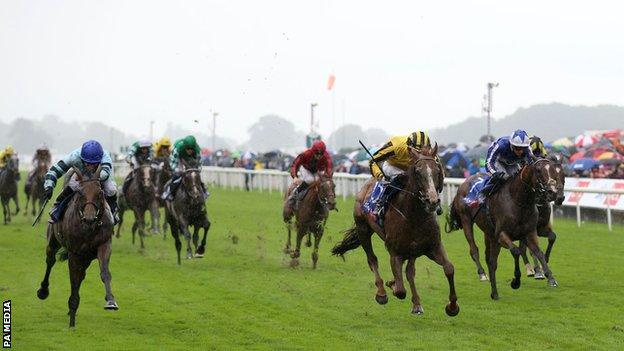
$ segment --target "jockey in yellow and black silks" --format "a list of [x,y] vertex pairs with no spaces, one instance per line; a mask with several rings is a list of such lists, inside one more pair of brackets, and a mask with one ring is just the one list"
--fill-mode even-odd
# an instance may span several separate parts
[[[373,192],[372,198],[377,196],[375,213],[378,217],[382,214],[386,204],[390,197],[396,191],[385,191],[389,187],[396,189],[401,187],[400,179],[412,162],[412,156],[410,152],[410,147],[420,152],[425,148],[432,148],[430,137],[424,132],[420,131],[416,131],[408,135],[394,136],[378,150],[373,155],[370,165],[371,174],[379,181],[376,187],[381,188],[377,193]],[[438,207],[436,212],[439,216],[442,212],[441,207]],[[440,161],[436,155],[436,159],[439,163]],[[442,188],[437,190],[441,192]]]

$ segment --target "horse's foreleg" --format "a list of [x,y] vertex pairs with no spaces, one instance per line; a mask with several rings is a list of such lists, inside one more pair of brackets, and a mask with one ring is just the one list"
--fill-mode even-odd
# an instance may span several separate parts
[[151,203],[150,207],[150,211],[152,226],[151,230],[155,233],[160,233],[160,215],[159,211],[158,202],[155,200]]
[[[181,247],[182,245],[179,236],[179,231],[177,226],[175,222],[172,221],[170,224],[171,232],[172,237],[174,238],[176,251],[177,251],[177,261],[180,266],[181,263]],[[171,215],[165,215],[168,217]]]
[[19,202],[19,198],[17,194],[17,192],[13,198],[14,202],[16,206],[16,209],[14,215],[17,215],[20,211]]
[[527,276],[530,277],[535,275],[535,272],[533,268],[529,262],[526,251],[527,248],[525,240],[521,240],[520,243],[519,250],[520,248],[520,254],[523,260],[523,262],[525,266]]
[[[27,216],[28,214],[28,208],[30,201],[31,194],[27,193],[26,196],[26,201],[24,212],[24,216]],[[33,204],[32,208],[33,214],[34,215],[35,208],[34,203],[34,198],[33,200]]]
[[390,255],[390,263],[394,279],[395,280],[387,282],[387,286],[391,288],[395,296],[400,299],[404,299],[406,296],[406,290],[404,286],[403,279],[402,269],[403,261],[399,256],[391,252]]
[[[200,229],[199,225],[194,225],[193,228],[193,232],[192,239],[195,250],[197,252],[199,241],[199,229]],[[195,253],[195,257],[198,257],[197,254]]]
[[291,240],[292,224],[291,220],[289,220],[285,222],[285,225],[287,229],[287,241],[283,251],[286,254],[290,254],[291,252]]
[[551,271],[545,258],[544,253],[540,250],[536,231],[532,231],[527,237],[527,245],[534,255],[537,257],[541,264],[544,272],[548,280],[549,285],[553,286],[557,286],[557,282],[553,276]]
[[314,246],[312,254],[313,268],[314,269],[316,269],[318,260],[318,254],[319,246],[321,239],[323,235],[324,229],[322,225],[320,225],[320,227],[315,230],[314,233]]
[[60,247],[60,245],[54,236],[50,231],[48,237],[48,244],[46,248],[46,271],[43,279],[40,285],[40,288],[37,293],[38,298],[42,300],[46,299],[49,295],[49,279],[52,269],[55,264],[56,260],[56,254]]
[[145,215],[144,211],[139,210],[135,210],[135,223],[137,224],[141,248],[141,249],[145,249],[144,241],[145,233]]
[[[437,263],[442,266],[449,285],[449,303],[446,305],[445,310],[448,316],[456,316],[459,312],[459,306],[457,303],[457,297],[455,289],[454,280],[454,267],[448,258],[447,254],[443,245],[441,241],[436,249],[430,257]],[[493,278],[496,276],[492,275],[489,277]],[[491,281],[495,281],[492,278]]]
[[412,313],[417,315],[421,315],[425,312],[421,304],[419,294],[418,296],[417,290],[415,284],[415,259],[409,259],[406,266],[405,271],[406,278],[410,286],[412,297],[413,308],[412,309]]
[[480,262],[479,254],[479,250],[475,242],[474,237],[473,224],[471,220],[466,218],[462,218],[462,226],[465,236],[470,248],[470,255],[476,265],[477,269],[477,273],[481,281],[487,281],[488,278]]
[[79,258],[74,255],[70,251],[68,263],[70,273],[71,293],[68,301],[70,321],[69,327],[74,327],[76,314],[80,301],[79,291],[81,284],[85,277],[85,272],[89,264],[89,263],[80,261]]
[[495,234],[486,234],[486,258],[490,277],[491,289],[491,298],[494,300],[498,300],[499,296],[498,295],[495,276],[497,267],[497,262],[498,256],[500,252],[501,247],[497,240],[490,237]]
[[205,250],[207,235],[209,229],[211,225],[210,221],[206,217],[202,226],[202,227],[204,231],[202,240],[200,245],[198,249],[197,248],[196,256],[199,257],[203,257]]
[[549,258],[553,247],[557,237],[555,233],[552,229],[550,229],[547,236],[548,240],[548,245],[546,250],[545,255],[546,262],[549,262]]
[[106,295],[105,296],[106,303],[104,308],[108,310],[116,310],[119,308],[116,302],[112,293],[111,286],[111,282],[112,276],[109,269],[109,264],[112,250],[111,245],[111,241],[110,238],[108,242],[98,247],[98,255],[97,253],[100,269],[101,279],[105,286]]
[[180,218],[179,220],[178,227],[184,236],[185,240],[187,244],[187,259],[192,259],[191,238],[191,234],[188,229],[188,223],[184,220]]

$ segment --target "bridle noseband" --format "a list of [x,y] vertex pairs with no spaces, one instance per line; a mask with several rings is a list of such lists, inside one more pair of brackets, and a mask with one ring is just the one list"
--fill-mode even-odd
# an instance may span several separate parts
[[[96,211],[96,215],[94,221],[99,227],[103,224],[101,219],[102,219],[103,212],[96,202],[90,201],[86,201],[79,209],[79,217],[82,223],[88,223],[88,222],[84,215],[84,211],[89,204],[94,207]],[[100,179],[94,178],[92,179],[83,180],[79,181],[80,186],[81,185],[88,182],[95,182],[95,181],[99,182]],[[81,189],[77,192],[82,195]],[[102,190],[99,191],[102,192]]]

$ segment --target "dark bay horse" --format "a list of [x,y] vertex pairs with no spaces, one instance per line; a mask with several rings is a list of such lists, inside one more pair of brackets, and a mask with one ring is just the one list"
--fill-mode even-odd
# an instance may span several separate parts
[[487,198],[483,207],[473,211],[462,199],[467,195],[471,182],[476,175],[469,177],[460,187],[452,203],[447,224],[447,231],[463,228],[471,247],[471,254],[477,265],[479,274],[482,280],[484,274],[478,259],[478,250],[474,244],[472,227],[475,222],[485,234],[486,251],[485,255],[490,277],[491,289],[491,298],[497,301],[498,297],[495,274],[497,267],[497,262],[501,247],[508,248],[511,252],[515,262],[514,277],[510,285],[514,289],[519,289],[521,276],[519,266],[520,249],[512,242],[517,241],[524,241],[532,252],[536,255],[544,268],[550,286],[558,286],[549,268],[544,255],[539,246],[536,228],[538,219],[538,213],[536,205],[540,196],[556,194],[556,182],[554,178],[553,168],[547,159],[539,159],[534,163],[524,166],[521,171],[504,183],[498,191]]
[[136,230],[138,231],[141,245],[141,250],[145,248],[144,244],[145,230],[145,211],[158,211],[155,194],[156,192],[154,181],[155,171],[150,164],[145,164],[133,170],[133,178],[124,193],[124,198],[128,208],[134,212],[135,218],[135,223],[132,229],[132,243],[135,243]]
[[26,198],[27,202],[26,202],[24,215],[26,216],[28,213],[28,206],[30,201],[32,200],[32,207],[31,211],[33,216],[36,216],[36,205],[37,201],[40,209],[45,199],[44,194],[44,190],[43,186],[45,179],[45,175],[49,167],[45,162],[39,162],[33,174],[31,183],[29,187],[25,187]]
[[[160,222],[158,208],[166,206],[165,201],[161,196],[164,190],[166,183],[171,179],[172,175],[172,171],[167,158],[166,157],[162,157],[154,160],[152,165],[156,170],[154,183],[156,188],[156,198],[157,204],[156,211],[152,211],[152,226],[156,225],[160,229]],[[166,239],[168,224],[166,220],[164,220],[162,229],[163,231],[163,239]]]
[[[306,243],[306,246],[311,247],[311,235],[314,234],[314,246],[312,254],[313,269],[317,268],[319,245],[324,232],[325,223],[331,210],[336,210],[335,185],[331,177],[321,173],[319,180],[309,186],[304,197],[299,202],[295,209],[291,208],[288,199],[290,194],[300,182],[293,182],[289,190],[285,195],[285,200],[283,210],[283,219],[286,225],[288,233],[286,245],[283,252],[291,255],[291,267],[297,266],[300,255],[301,242],[304,236],[308,235]],[[291,250],[291,233],[293,225],[292,220],[293,215],[295,218],[295,224],[297,232],[295,250]]]
[[[558,206],[562,204],[565,198],[564,194],[565,180],[565,176],[562,164],[557,160],[551,160],[551,166],[554,171],[554,178],[556,181],[556,194],[549,193],[548,196],[538,199],[537,207],[538,211],[537,236],[547,238],[548,242],[547,248],[545,252],[545,256],[546,262],[550,263],[549,258],[556,239],[556,234],[553,230],[552,225],[550,220],[552,211],[551,206],[551,202]],[[533,276],[537,279],[544,279],[545,277],[539,264],[537,257],[533,255],[534,263],[533,267],[529,262],[526,253],[526,243],[521,241],[520,247],[522,257],[527,272],[527,276]]]
[[17,185],[19,177],[18,162],[16,158],[10,158],[0,176],[0,202],[2,203],[4,219],[4,225],[10,223],[11,219],[11,213],[9,204],[11,199],[14,201],[16,208],[14,215],[18,214],[20,209],[18,196]]
[[54,224],[49,224],[47,230],[46,267],[46,272],[37,294],[40,300],[46,299],[49,294],[49,277],[56,260],[56,253],[62,248],[66,249],[65,253],[61,255],[61,260],[68,259],[71,287],[71,294],[68,301],[70,321],[69,326],[74,328],[76,314],[80,301],[79,290],[91,261],[97,258],[100,266],[100,276],[104,284],[106,293],[104,309],[109,310],[117,310],[118,306],[111,290],[111,274],[109,268],[113,230],[113,219],[99,181],[100,168],[92,176],[84,175],[74,168],[75,175],[80,187],[68,204],[67,209],[61,221]]
[[[177,252],[177,258],[178,264],[181,264],[181,248],[180,231],[187,241],[187,259],[193,258],[193,252],[191,246],[191,237],[195,248],[195,252],[194,257],[200,258],[204,256],[207,234],[211,224],[208,218],[204,197],[200,170],[197,168],[187,168],[183,173],[180,186],[175,193],[173,201],[167,201],[165,211],[166,220],[169,224]],[[203,237],[201,242],[198,246],[200,228],[203,228]],[[193,233],[192,238],[189,230],[189,226],[193,226]]]
[[456,316],[459,312],[454,281],[454,267],[448,258],[442,241],[436,215],[436,210],[440,200],[437,190],[443,180],[444,175],[441,165],[436,161],[437,145],[433,149],[427,148],[420,154],[411,148],[412,160],[404,176],[404,188],[390,200],[384,219],[384,228],[380,227],[375,221],[364,213],[362,205],[370,195],[376,180],[372,178],[366,183],[357,196],[354,211],[355,225],[347,231],[343,241],[332,249],[333,255],[341,255],[361,245],[366,253],[369,266],[375,276],[375,284],[377,288],[375,299],[379,304],[386,304],[388,299],[378,267],[378,261],[373,249],[371,238],[374,231],[383,240],[390,255],[390,263],[394,278],[386,284],[397,298],[403,299],[407,296],[402,276],[403,263],[407,261],[405,272],[412,294],[412,313],[420,315],[424,313],[415,284],[415,259],[424,255],[443,267],[449,286],[449,302],[445,308],[447,315]]

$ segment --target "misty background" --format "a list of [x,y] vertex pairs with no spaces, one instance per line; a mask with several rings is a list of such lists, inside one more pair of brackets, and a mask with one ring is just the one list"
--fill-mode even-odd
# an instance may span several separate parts
[[[8,123],[0,120],[0,144],[12,144],[20,154],[30,154],[44,142],[55,153],[66,153],[81,145],[87,137],[101,141],[105,147],[113,152],[119,152],[120,147],[127,146],[146,133],[146,129],[135,132],[121,130],[101,122],[87,122],[71,121],[56,115],[46,115],[35,119],[17,118]],[[504,118],[493,119],[492,130],[495,137],[509,134],[512,130],[520,128],[541,136],[543,140],[550,141],[563,137],[577,136],[587,130],[604,130],[624,126],[624,107],[611,105],[590,106],[572,106],[559,103],[550,103],[521,108]],[[244,151],[250,150],[260,152],[280,150],[292,153],[302,150],[305,146],[305,136],[307,131],[300,130],[286,118],[273,114],[257,117],[256,122],[248,126],[240,126],[246,130],[247,138],[241,143],[226,136],[216,135],[216,147]],[[355,124],[345,124],[323,138],[333,150],[359,147],[358,139],[369,145],[384,143],[391,135],[382,127],[365,129]],[[470,146],[476,145],[480,137],[486,134],[486,121],[484,117],[471,117],[447,127],[428,130],[433,140],[444,145],[453,142],[463,142]],[[165,134],[173,140],[189,134],[195,135],[201,147],[212,148],[211,128],[196,122],[196,128],[185,128],[171,122],[166,125],[164,134],[153,135],[156,140]],[[418,127],[418,120],[406,121],[405,134]]]

